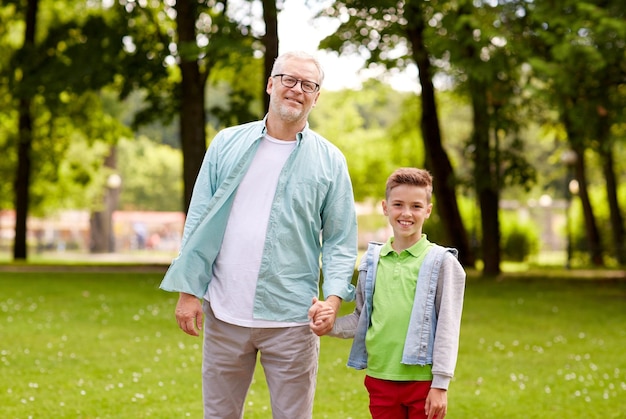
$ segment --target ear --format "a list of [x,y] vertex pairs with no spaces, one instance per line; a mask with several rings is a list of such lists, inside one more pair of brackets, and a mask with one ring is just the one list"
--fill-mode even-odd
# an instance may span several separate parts
[[429,218],[432,212],[433,206],[432,202],[431,204],[428,204],[427,211],[427,213],[425,217],[427,219]]
[[319,90],[318,93],[317,91],[313,100],[312,107],[315,107],[316,105],[321,92]]
[[388,217],[387,204],[386,200],[382,200],[381,205],[382,205],[383,213],[386,217],[387,215]]
[[269,77],[267,82],[266,89],[266,93],[270,96],[273,88],[273,84],[274,82],[272,77]]

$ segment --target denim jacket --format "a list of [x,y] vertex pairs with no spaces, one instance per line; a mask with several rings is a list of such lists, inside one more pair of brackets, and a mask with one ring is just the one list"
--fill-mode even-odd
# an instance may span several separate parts
[[[432,365],[433,380],[432,387],[447,389],[456,365],[462,308],[465,284],[465,273],[457,258],[457,250],[433,244],[424,259],[419,271],[415,297],[403,352],[402,364],[411,365]],[[371,322],[372,304],[378,262],[382,243],[370,242],[365,256],[360,262],[355,312],[337,319],[330,336],[354,339],[347,365],[356,369],[367,369],[367,352],[365,344],[365,337]]]

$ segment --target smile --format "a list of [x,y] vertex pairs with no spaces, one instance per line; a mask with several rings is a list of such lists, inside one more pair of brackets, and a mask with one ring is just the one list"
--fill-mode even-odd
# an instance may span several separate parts
[[294,102],[300,104],[302,104],[302,102],[294,98],[288,97],[285,99],[290,102]]

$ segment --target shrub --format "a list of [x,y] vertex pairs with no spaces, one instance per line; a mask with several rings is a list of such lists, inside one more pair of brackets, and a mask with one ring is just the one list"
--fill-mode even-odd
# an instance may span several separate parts
[[502,256],[503,260],[518,262],[524,262],[529,256],[537,253],[538,245],[538,238],[534,228],[528,224],[521,224],[515,221],[503,225],[502,230]]

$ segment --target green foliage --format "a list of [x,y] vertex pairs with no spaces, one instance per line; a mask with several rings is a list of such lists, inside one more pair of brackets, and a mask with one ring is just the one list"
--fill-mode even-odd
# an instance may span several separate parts
[[125,61],[122,46],[123,26],[121,22],[103,15],[99,9],[85,8],[84,2],[75,2],[78,8],[59,7],[60,3],[40,1],[38,25],[38,38],[35,45],[20,49],[12,57],[9,78],[12,94],[16,98],[43,97],[50,108],[63,101],[63,95],[74,94],[79,95],[88,90],[97,90],[113,82],[116,74]]
[[406,104],[414,104],[415,100],[412,94],[400,94],[387,85],[376,81],[369,81],[366,89],[357,91],[345,90],[336,92],[324,91],[321,96],[316,107],[310,116],[311,127],[316,130],[340,148],[346,157],[355,192],[356,201],[361,201],[369,198],[382,199],[385,181],[391,172],[400,166],[421,166],[423,162],[423,154],[415,124],[410,122],[416,117],[418,109]]
[[[335,2],[321,14],[337,18],[341,22],[337,31],[322,41],[320,47],[348,54],[358,52],[370,66],[382,65],[388,68],[405,68],[422,51],[412,51],[415,34],[423,35],[433,73],[424,75],[454,89],[456,95],[465,95],[472,106],[473,119],[468,119],[469,132],[458,131],[458,136],[446,144],[446,151],[453,156],[454,168],[464,190],[490,188],[503,196],[520,199],[530,193],[543,194],[545,189],[561,194],[557,185],[562,165],[558,160],[563,142],[598,153],[603,158],[585,168],[589,183],[596,183],[605,175],[597,170],[620,161],[609,154],[622,142],[624,136],[617,133],[624,120],[624,58],[626,31],[623,3],[618,0],[603,2],[564,0],[553,2],[459,2],[440,0],[427,2],[415,1],[401,2],[359,0]],[[440,117],[443,133],[450,118]],[[615,219],[620,208],[610,208],[614,215],[603,220]],[[613,202],[614,190],[607,193],[608,202]],[[541,133],[532,122],[536,122],[546,130]],[[470,170],[467,161],[474,162],[475,170]],[[613,232],[622,230],[617,226],[611,226]]]
[[478,253],[480,249],[478,245],[481,237],[480,214],[480,209],[477,204],[474,196],[470,193],[462,193],[457,197],[457,201],[464,225],[468,233],[471,248]]
[[[463,217],[474,237],[479,237],[478,210],[471,198],[475,182],[480,180],[471,170],[477,147],[471,143],[473,113],[466,80],[472,78],[488,86],[487,110],[491,116],[492,169],[502,186],[502,198],[524,200],[544,194],[563,197],[564,165],[558,160],[567,140],[587,146],[587,181],[591,188],[591,201],[606,248],[610,246],[611,228],[602,170],[605,161],[595,156],[598,151],[615,150],[615,171],[619,185],[625,166],[624,54],[626,30],[622,0],[598,2],[562,0],[552,3],[522,2],[382,1],[362,0],[332,3],[323,14],[341,18],[341,26],[320,47],[364,54],[369,68],[383,67],[401,69],[414,62],[408,36],[414,22],[405,14],[420,11],[426,16],[425,40],[431,54],[443,140],[461,187],[457,189]],[[17,98],[33,94],[34,126],[32,212],[35,216],[69,207],[95,208],[107,175],[100,167],[110,145],[134,135],[124,125],[154,141],[179,147],[177,107],[181,104],[179,59],[196,60],[206,81],[207,140],[220,128],[262,116],[262,64],[252,28],[253,14],[231,8],[229,14],[220,2],[194,2],[197,19],[193,26],[198,44],[177,45],[173,2],[130,2],[40,1],[36,45],[17,54],[23,42],[25,2],[12,0],[0,4],[0,188],[0,209],[13,207],[13,181],[16,163]],[[380,198],[385,177],[398,166],[424,166],[424,153],[421,137],[419,96],[396,92],[376,81],[367,81],[361,91],[324,92],[310,119],[312,127],[328,138],[346,154],[357,199]],[[122,195],[124,208],[178,208],[180,169],[173,168],[176,153],[149,145],[142,139],[135,148],[126,144]],[[579,253],[587,247],[581,214],[574,200],[576,247]],[[439,221],[435,216],[429,223],[435,238]],[[526,226],[511,237],[526,236]],[[158,169],[159,165],[168,170],[169,178]],[[508,233],[502,232],[505,248]],[[136,162],[150,159],[150,165]],[[128,98],[123,104],[116,97]]]
[[534,77],[544,83],[538,93],[541,98],[558,110],[560,121],[566,129],[569,144],[579,147],[589,147],[597,150],[610,149],[615,139],[606,135],[605,128],[624,120],[623,107],[624,96],[619,87],[624,85],[626,70],[623,65],[625,48],[626,30],[623,4],[618,1],[608,1],[601,4],[594,2],[562,0],[553,5],[537,4],[528,11],[530,19],[524,21],[532,29],[526,32],[527,44],[535,46],[533,52],[528,54]]
[[177,85],[180,81],[180,72],[173,62],[170,47],[174,45],[175,21],[172,17],[174,13],[171,6],[162,2],[114,2],[112,7],[103,11],[113,22],[117,22],[119,33],[114,31],[106,32],[101,38],[106,42],[118,45],[123,50],[117,64],[113,86],[123,99],[139,90],[145,94],[144,99],[146,106],[135,113],[132,126],[137,127],[158,119],[167,125],[176,113],[176,105],[179,98]]
[[[235,117],[237,122],[248,121],[261,113],[259,104],[261,88],[248,89],[249,85],[256,81],[247,74],[263,74],[258,69],[258,59],[252,58],[256,46],[250,28],[251,22],[236,22],[221,3],[208,2],[193,2],[189,4],[195,18],[192,22],[177,21],[171,17],[178,15],[177,6],[166,2],[133,2],[124,7],[113,8],[121,21],[126,22],[124,40],[128,50],[125,65],[128,71],[118,71],[123,80],[122,89],[123,97],[140,88],[145,92],[146,107],[137,113],[133,127],[137,127],[159,121],[169,125],[180,110],[181,102],[190,99],[181,97],[180,85],[183,77],[180,66],[183,62],[196,63],[202,90],[208,93],[224,79],[229,82],[235,77],[237,83],[230,84],[234,96],[227,98],[230,102],[229,113],[220,113],[221,108],[208,103],[206,107],[209,121],[214,117],[226,119],[216,124],[221,127],[231,123],[225,120]],[[196,42],[181,42],[178,38],[191,32]],[[251,62],[255,72],[250,72]],[[256,82],[261,82],[261,75]]]
[[109,173],[102,169],[102,162],[109,153],[110,148],[106,143],[99,141],[87,141],[79,132],[70,132],[67,137],[68,143],[63,151],[63,156],[56,163],[50,162],[38,173],[31,186],[31,195],[33,199],[33,205],[32,214],[44,216],[52,214],[59,210],[70,209],[99,209],[106,179]]
[[[60,208],[91,208],[96,194],[97,179],[96,173],[100,167],[103,155],[97,145],[115,142],[124,129],[117,119],[102,110],[102,104],[96,92],[113,81],[116,70],[121,61],[121,36],[117,42],[112,41],[121,28],[119,22],[105,18],[97,8],[91,8],[83,1],[54,2],[40,1],[37,18],[37,39],[34,45],[22,47],[24,8],[2,8],[1,19],[11,15],[14,23],[7,26],[6,39],[7,53],[0,69],[0,78],[6,81],[7,91],[1,90],[0,108],[5,119],[0,130],[0,138],[6,138],[10,141],[0,140],[0,147],[7,145],[15,146],[18,125],[16,107],[19,99],[28,99],[32,106],[28,111],[32,120],[32,147],[29,151],[32,162],[32,176],[29,191],[29,208],[33,215],[49,214]],[[17,164],[15,148],[8,152],[0,170],[14,172]],[[10,182],[12,175],[3,177],[2,190]],[[78,159],[74,153],[82,149],[83,155]],[[12,194],[7,193],[2,196],[12,198]],[[85,144],[95,146],[88,149]]]
[[366,214],[358,216],[358,222],[359,230],[364,231],[376,231],[382,228],[386,228],[388,225],[388,220],[382,214],[378,212],[380,205],[376,206],[377,213],[372,214]]
[[0,43],[3,52],[0,56],[0,179],[0,209],[13,208],[13,189],[14,169],[17,158],[16,146],[17,132],[17,126],[15,122],[17,118],[17,110],[9,88],[9,72],[11,55],[19,46],[19,37],[15,35],[21,28],[21,22],[14,18],[16,4],[2,3],[0,7]]
[[[589,188],[589,194],[597,224],[605,251],[604,258],[606,264],[613,267],[619,265],[615,258],[615,245],[613,241],[613,232],[610,220],[610,212],[606,202],[606,191],[600,183]],[[587,266],[590,262],[586,254],[589,250],[589,244],[586,236],[580,197],[573,195],[571,207],[569,213],[570,218],[573,249],[573,260],[572,264],[577,267]],[[620,202],[626,202],[626,184],[620,184],[618,187],[618,198]]]
[[182,180],[182,155],[180,151],[169,146],[156,144],[145,137],[139,137],[133,140],[129,139],[122,139],[117,146],[118,168],[123,183],[120,197],[119,208],[123,210],[174,211],[181,211],[183,207],[182,194],[183,187]]
[[501,228],[502,236],[501,243],[503,261],[525,262],[529,256],[536,255],[539,249],[539,239],[536,224],[529,220],[524,221],[519,219],[519,213],[501,212]]
[[[110,145],[129,132],[116,118],[103,109],[103,96],[89,92],[79,95],[69,94],[51,110],[39,99],[33,105],[34,114],[33,135],[35,139],[31,153],[33,168],[30,192],[31,203],[30,208],[32,215],[49,215],[61,209],[95,208],[99,205],[98,200],[108,173],[101,172],[104,159],[108,154]],[[8,173],[15,171],[16,159],[13,139],[6,142],[7,156],[0,164],[0,170],[4,170]],[[2,179],[0,188],[6,188],[11,191],[4,196],[7,200],[6,207],[12,207],[12,185],[8,180],[13,178],[12,173]],[[17,130],[15,119],[11,119],[6,126],[8,134]]]
[[[15,126],[10,125],[11,117],[0,112],[0,154],[3,158],[0,158],[0,209],[12,207],[14,170],[15,164],[17,158],[16,153],[15,141],[16,137]],[[0,86],[0,93],[2,89]]]
[[[1,375],[10,379],[0,381],[0,404],[6,417],[47,417],[156,418],[201,417],[201,340],[183,334],[176,325],[173,312],[177,295],[157,290],[163,273],[81,273],[78,265],[73,272],[3,273],[0,279],[0,333]],[[472,418],[479,412],[481,418],[539,419],[548,416],[599,419],[618,419],[626,410],[626,360],[623,355],[626,287],[623,281],[602,281],[603,272],[597,272],[591,280],[553,279],[545,272],[534,279],[506,277],[500,282],[481,281],[471,276],[467,283],[458,363],[448,396],[450,418]],[[364,372],[346,367],[351,341],[323,336],[313,418],[368,418],[368,396],[363,384]],[[269,414],[269,395],[260,366],[256,372],[246,404],[246,419],[267,419]],[[340,314],[352,312],[355,303],[344,303]]]
[[390,157],[394,160],[396,167],[418,167],[423,168],[425,165],[425,154],[421,130],[419,124],[419,115],[421,111],[421,106],[418,95],[409,95],[402,98],[396,98],[396,102],[400,103],[401,107],[396,112],[396,118],[389,123],[388,134],[389,138],[392,143],[392,147]]
[[221,128],[263,118],[263,98],[266,81],[263,76],[263,60],[252,57],[248,54],[243,55],[233,52],[222,62],[215,66],[210,76],[207,92],[207,97],[208,123],[217,128]]

